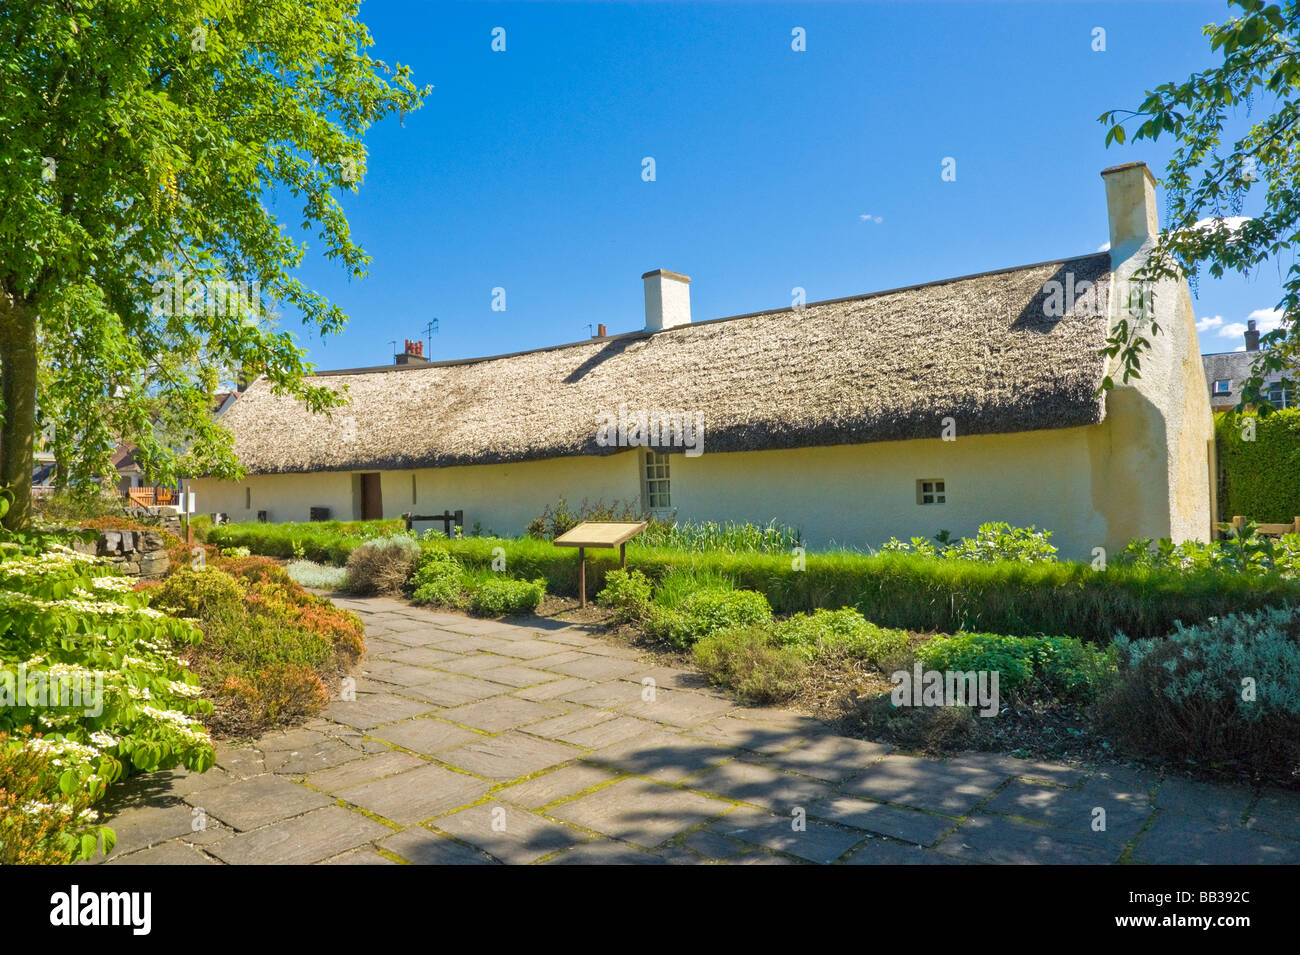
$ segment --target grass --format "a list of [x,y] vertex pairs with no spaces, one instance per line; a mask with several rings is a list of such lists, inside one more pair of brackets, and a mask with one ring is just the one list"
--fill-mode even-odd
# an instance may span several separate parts
[[213,525],[195,524],[196,531],[205,542],[222,548],[247,547],[255,554],[285,559],[297,558],[338,566],[345,564],[352,551],[366,541],[403,531],[406,525],[399,519],[371,521],[334,521],[276,524],[253,522]]

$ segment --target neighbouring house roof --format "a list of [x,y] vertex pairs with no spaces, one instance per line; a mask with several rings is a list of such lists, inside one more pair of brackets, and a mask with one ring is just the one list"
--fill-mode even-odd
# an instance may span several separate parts
[[[1110,256],[1102,253],[791,308],[695,323],[652,333],[640,331],[504,356],[317,374],[315,383],[349,391],[351,406],[316,416],[260,378],[225,411],[221,422],[234,433],[236,454],[251,473],[389,469],[493,463],[610,453],[621,449],[597,444],[596,416],[628,411],[703,413],[706,453],[862,443],[939,436],[945,415],[955,418],[958,435],[1077,427],[1102,421],[1105,402],[1096,394],[1105,371],[1099,352],[1107,331]],[[1060,319],[1047,317],[1045,283],[1068,279],[1094,282],[1095,294],[1078,300]]]
[[[1251,376],[1253,362],[1261,356],[1259,351],[1237,351],[1202,355],[1203,366],[1210,392],[1212,410],[1217,411],[1237,406],[1241,400],[1242,387]],[[1228,380],[1230,390],[1225,394],[1214,394],[1215,381]],[[1263,376],[1264,383],[1279,381],[1283,376],[1281,372],[1271,372]]]

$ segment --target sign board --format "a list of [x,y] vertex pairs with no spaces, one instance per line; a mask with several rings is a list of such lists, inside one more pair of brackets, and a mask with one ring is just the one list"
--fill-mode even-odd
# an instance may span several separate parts
[[554,544],[561,547],[575,547],[612,548],[620,546],[649,526],[647,521],[638,522],[583,522],[555,539]]

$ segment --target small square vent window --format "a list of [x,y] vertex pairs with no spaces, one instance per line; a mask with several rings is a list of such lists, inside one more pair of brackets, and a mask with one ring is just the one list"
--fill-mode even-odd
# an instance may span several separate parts
[[926,479],[916,481],[917,495],[917,503],[921,505],[944,504],[946,499],[945,484],[944,479]]
[[1214,395],[1227,395],[1231,393],[1230,379],[1220,379],[1214,381],[1213,388]]

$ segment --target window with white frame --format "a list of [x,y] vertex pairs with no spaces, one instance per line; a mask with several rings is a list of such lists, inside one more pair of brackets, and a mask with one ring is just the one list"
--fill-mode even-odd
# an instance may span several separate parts
[[1295,395],[1292,389],[1284,386],[1281,382],[1273,382],[1268,387],[1267,396],[1269,401],[1275,408],[1282,409],[1295,407],[1296,403]]
[[921,479],[916,482],[917,504],[922,505],[943,504],[946,500],[945,480],[941,479]]
[[1231,383],[1230,379],[1218,379],[1213,382],[1213,395],[1229,395],[1231,392]]
[[643,500],[647,511],[663,511],[671,508],[669,461],[668,455],[646,450],[642,475]]

